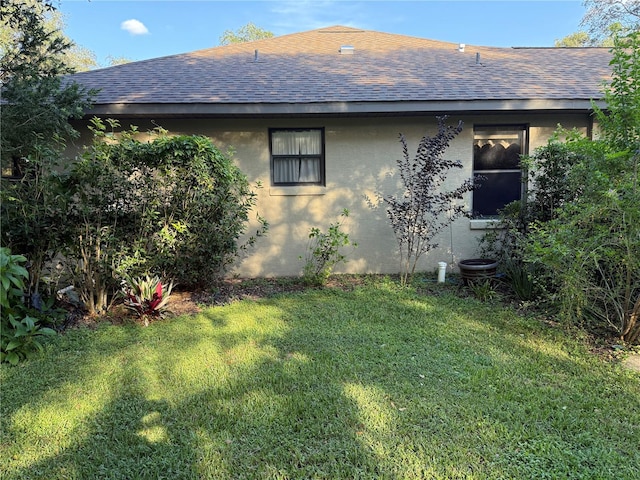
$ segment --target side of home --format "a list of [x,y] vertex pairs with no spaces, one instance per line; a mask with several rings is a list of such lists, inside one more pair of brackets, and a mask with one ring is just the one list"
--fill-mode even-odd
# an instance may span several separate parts
[[518,156],[545,144],[558,125],[592,133],[591,101],[598,98],[601,83],[608,74],[608,53],[602,49],[502,49],[462,46],[409,37],[337,27],[133,64],[78,75],[74,78],[90,87],[103,88],[94,109],[86,115],[118,118],[123,126],[135,124],[143,131],[158,124],[174,134],[205,134],[223,150],[234,148],[236,161],[252,182],[261,182],[256,213],[268,220],[271,230],[230,272],[242,276],[279,276],[300,274],[311,226],[325,230],[345,208],[351,212],[344,228],[359,245],[339,271],[359,273],[394,273],[400,270],[396,243],[380,196],[396,192],[399,186],[395,161],[403,155],[398,134],[405,134],[413,154],[422,135],[435,135],[438,115],[447,115],[449,124],[464,121],[464,130],[452,143],[446,158],[462,161],[463,168],[453,172],[448,183],[453,186],[479,173],[485,178],[483,186],[463,199],[475,219],[461,219],[439,236],[440,247],[422,260],[420,270],[433,270],[441,260],[454,266],[459,259],[475,256],[479,237],[489,228],[498,208],[522,195],[524,184]]

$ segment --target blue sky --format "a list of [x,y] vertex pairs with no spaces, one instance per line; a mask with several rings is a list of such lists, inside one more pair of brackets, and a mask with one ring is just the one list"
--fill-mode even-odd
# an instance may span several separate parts
[[59,6],[66,23],[65,33],[76,43],[94,52],[99,63],[106,64],[108,56],[138,60],[193,51],[219,45],[219,39],[225,30],[236,30],[250,22],[279,35],[335,25],[341,25],[473,45],[500,46],[553,46],[554,41],[578,30],[585,9],[580,0],[554,1],[546,0],[456,1],[418,0],[410,1],[359,0],[225,1],[203,0],[198,1],[154,0],[61,0]]

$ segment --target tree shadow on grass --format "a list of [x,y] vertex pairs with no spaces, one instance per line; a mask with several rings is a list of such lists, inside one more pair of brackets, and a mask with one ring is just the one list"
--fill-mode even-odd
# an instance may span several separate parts
[[[245,329],[238,330],[222,315],[213,314],[206,319],[214,330],[204,342],[200,330],[176,329],[166,324],[164,334],[172,334],[171,342],[181,346],[194,345],[193,351],[175,352],[163,357],[146,354],[144,361],[139,356],[150,338],[139,338],[122,343],[120,350],[107,349],[110,356],[119,357],[117,371],[112,372],[110,399],[99,411],[82,419],[80,427],[67,433],[73,440],[38,457],[24,467],[8,468],[11,478],[265,478],[285,475],[300,478],[357,478],[357,470],[376,472],[366,455],[355,447],[351,430],[343,427],[355,423],[353,406],[333,386],[313,383],[314,365],[298,354],[275,349],[267,333],[252,333]],[[187,367],[179,358],[191,354],[201,359],[210,356],[211,365],[204,363],[197,375],[181,379],[181,372]],[[222,381],[208,381],[206,375],[223,375]],[[9,432],[8,441],[19,440],[20,432]],[[42,442],[55,442],[55,438],[42,438]],[[129,334],[136,337],[140,332],[134,329]],[[205,343],[214,340],[208,352]],[[83,375],[78,381],[83,384],[88,379]]]
[[[23,467],[14,468],[6,478],[523,478],[542,472],[553,477],[578,478],[608,471],[630,479],[639,456],[632,446],[639,429],[620,427],[639,415],[615,406],[638,402],[625,381],[587,372],[593,367],[558,347],[554,341],[522,320],[510,319],[511,313],[477,303],[473,312],[460,308],[454,298],[431,299],[392,289],[366,287],[352,292],[317,291],[206,310],[202,315],[117,332],[122,338],[99,336],[78,360],[91,359],[79,372],[78,385],[86,385],[100,363],[106,364],[111,391],[102,408],[82,420],[76,431],[68,434],[73,440]],[[616,397],[594,405],[590,390],[601,388]],[[599,408],[603,426],[595,427],[592,418]],[[518,322],[517,327],[504,328],[511,321]],[[47,396],[45,385],[37,393]]]

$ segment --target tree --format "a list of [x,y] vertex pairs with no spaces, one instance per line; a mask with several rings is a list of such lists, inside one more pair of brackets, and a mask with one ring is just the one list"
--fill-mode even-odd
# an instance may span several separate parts
[[84,47],[73,44],[65,55],[65,62],[67,66],[75,72],[86,71],[94,69],[98,67],[98,64],[96,56],[94,52]]
[[34,152],[38,145],[46,144],[53,146],[57,138],[73,136],[77,134],[68,122],[69,118],[79,118],[90,104],[93,93],[74,83],[63,81],[63,75],[74,72],[65,59],[73,45],[57,30],[51,30],[47,22],[48,15],[55,10],[49,0],[2,0],[0,4],[0,24],[4,32],[12,32],[2,46],[2,57],[0,61],[0,80],[2,84],[2,96],[4,103],[2,110],[2,126],[0,134],[2,165],[3,173],[10,172],[15,175],[23,173],[25,159]]
[[[631,79],[640,79],[640,32],[636,31],[626,36],[617,38],[613,51],[611,82],[604,89],[607,106],[606,113],[596,108],[596,116],[602,132],[601,140],[593,141],[574,132],[552,158],[536,152],[542,170],[536,173],[539,179],[544,175],[549,160],[560,161],[564,169],[563,174],[558,176],[565,184],[556,189],[560,192],[549,220],[534,222],[528,240],[526,260],[546,266],[554,271],[549,278],[555,288],[555,296],[559,301],[563,317],[570,323],[585,325],[600,333],[605,327],[630,344],[640,343],[640,188],[638,177],[640,173],[640,83]],[[571,154],[575,159],[566,166]],[[551,152],[551,144],[544,151]]]
[[[47,33],[58,32],[61,37],[67,42],[71,44],[69,50],[64,54],[64,63],[74,71],[84,71],[92,69],[98,66],[95,53],[88,49],[77,45],[62,33],[65,27],[64,17],[60,12],[52,7],[47,7],[50,2],[43,2],[40,0],[22,0],[22,3],[30,9],[36,9],[42,12],[43,16],[43,27]],[[14,37],[21,34],[14,26],[16,22],[7,22],[4,27],[0,32],[0,51],[4,54],[13,48],[14,41]],[[9,4],[5,0],[6,8],[8,13],[9,8]],[[12,2],[15,8],[21,4]]]
[[401,260],[401,283],[406,284],[415,272],[419,259],[425,254],[439,245],[434,241],[439,233],[456,219],[467,214],[464,205],[456,204],[454,200],[461,200],[465,194],[475,187],[472,179],[466,180],[454,190],[444,190],[443,186],[449,171],[454,168],[463,168],[461,162],[443,159],[443,155],[450,143],[462,130],[462,121],[456,127],[446,125],[446,117],[438,117],[438,133],[433,137],[425,136],[421,139],[414,159],[410,157],[405,137],[401,134],[400,139],[403,149],[403,158],[396,161],[404,189],[401,195],[392,195],[383,197],[388,206],[387,211],[389,220],[399,245]]
[[556,40],[554,46],[557,47],[613,47],[617,36],[623,33],[625,29],[621,23],[616,22],[606,27],[606,35],[597,36],[593,36],[583,30],[566,36],[559,40]]
[[614,37],[640,29],[640,1],[636,0],[584,0],[583,5],[588,8],[579,25],[587,29],[573,33],[555,41],[555,47],[614,47]]
[[132,60],[126,57],[116,57],[109,55],[107,58],[109,66],[114,66],[126,64],[132,62]]
[[593,38],[597,40],[602,40],[611,34],[610,27],[617,23],[624,29],[630,31],[637,30],[640,26],[640,1],[636,0],[584,0],[583,4],[588,9],[581,22],[581,26],[587,27],[587,33]]
[[556,39],[554,45],[556,47],[583,47],[594,46],[593,43],[594,40],[589,36],[589,34],[583,31],[580,31],[566,36],[561,39]]
[[236,31],[225,30],[220,39],[220,45],[226,45],[247,42],[263,39],[272,38],[274,34],[253,24],[250,22]]

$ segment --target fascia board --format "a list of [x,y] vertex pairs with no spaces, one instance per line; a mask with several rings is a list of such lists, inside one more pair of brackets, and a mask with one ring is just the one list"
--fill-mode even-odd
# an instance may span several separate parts
[[204,116],[237,116],[326,115],[398,115],[428,113],[455,112],[466,113],[489,112],[528,111],[535,112],[546,111],[573,111],[582,112],[591,110],[594,103],[600,108],[605,108],[606,104],[600,100],[594,101],[579,99],[517,100],[478,100],[422,102],[418,101],[400,102],[343,102],[321,103],[273,103],[251,104],[159,103],[129,103],[97,104],[84,114],[88,116],[144,117],[153,116],[197,117]]

